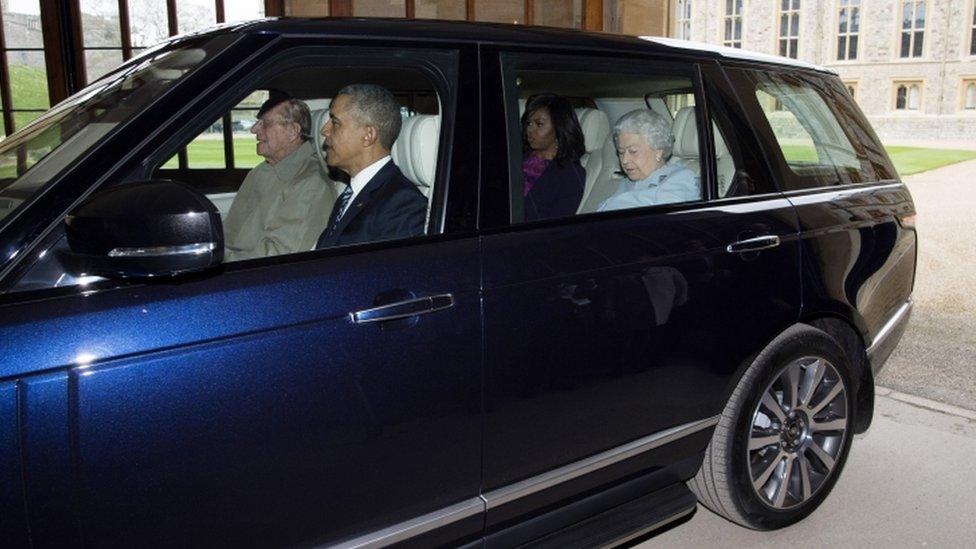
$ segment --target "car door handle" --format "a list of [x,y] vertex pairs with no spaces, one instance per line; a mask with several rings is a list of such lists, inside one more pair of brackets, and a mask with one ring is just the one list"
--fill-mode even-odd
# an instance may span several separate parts
[[758,251],[775,247],[780,246],[780,238],[775,235],[767,235],[739,241],[729,244],[726,249],[728,253],[738,253]]
[[351,312],[350,319],[354,324],[361,324],[407,318],[423,314],[427,314],[452,307],[454,303],[453,294],[440,294],[425,297],[401,301],[367,309]]

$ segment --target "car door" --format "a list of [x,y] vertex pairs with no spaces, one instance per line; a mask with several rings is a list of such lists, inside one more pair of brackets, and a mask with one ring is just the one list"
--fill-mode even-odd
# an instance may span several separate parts
[[[496,142],[485,149],[497,171],[488,173],[482,200],[488,229],[484,238],[484,314],[488,385],[485,442],[485,486],[490,536],[512,524],[640,475],[658,474],[645,488],[659,487],[693,475],[738,370],[765,342],[796,319],[800,295],[795,213],[773,185],[763,165],[750,152],[748,124],[724,105],[734,100],[724,89],[716,67],[686,62],[530,52],[490,52],[483,63],[497,74],[492,95],[498,106],[485,106],[485,129],[495,136],[506,135],[508,146]],[[721,124],[739,171],[736,196],[719,195],[715,153],[700,154],[701,196],[693,201],[626,210],[595,212],[529,223],[521,222],[522,177],[518,101],[541,90],[595,105],[608,116],[611,127],[626,109],[650,107],[643,98],[675,87],[692,89],[696,115]],[[702,137],[692,139],[696,149],[714,150],[711,127],[691,119]],[[615,163],[612,136],[603,149]]]
[[[54,251],[64,245],[57,228],[25,255],[35,262],[26,268],[29,292],[12,285],[0,307],[5,360],[0,380],[5,426],[18,413],[24,488],[33,544],[68,546],[76,544],[134,546],[150,539],[161,545],[282,545],[410,539],[422,544],[452,543],[481,537],[483,505],[480,497],[482,387],[478,241],[470,224],[477,182],[475,149],[455,129],[477,130],[477,72],[470,51],[439,44],[437,51],[397,48],[387,40],[361,58],[378,78],[395,47],[398,68],[415,67],[429,77],[442,102],[432,220],[425,236],[232,263],[205,274],[152,282],[79,279],[67,287],[40,289],[31,273],[49,272]],[[113,168],[107,184],[148,176],[189,139],[247,93],[230,88],[274,71],[308,47],[349,48],[306,38],[284,39],[200,86],[187,107],[138,146],[116,142],[116,149],[133,151]],[[132,124],[158,122],[158,115]],[[10,456],[5,438],[0,455]]]

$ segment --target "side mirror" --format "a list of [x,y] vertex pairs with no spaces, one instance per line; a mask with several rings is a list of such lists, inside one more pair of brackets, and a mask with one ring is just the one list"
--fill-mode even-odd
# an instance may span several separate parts
[[79,206],[67,216],[64,222],[70,252],[63,252],[61,258],[64,265],[76,276],[95,275],[109,277],[163,277],[207,270],[222,263],[224,250],[222,227],[218,210],[205,196],[187,185],[169,180],[150,180],[123,184],[97,193]]

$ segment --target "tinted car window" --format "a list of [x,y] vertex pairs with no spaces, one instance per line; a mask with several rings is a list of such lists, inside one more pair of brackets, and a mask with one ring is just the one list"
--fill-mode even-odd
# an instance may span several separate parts
[[633,71],[609,72],[603,69],[581,70],[567,59],[518,57],[509,57],[506,87],[510,111],[508,116],[511,166],[511,205],[513,222],[541,220],[583,214],[703,200],[694,84],[689,68],[668,64],[636,64]]
[[[445,76],[456,72],[456,56],[449,52],[421,52],[412,62],[402,49],[396,67],[383,60],[387,55],[366,50],[357,55],[330,56],[328,48],[310,48],[289,54],[287,61],[278,60],[253,71],[253,77],[228,93],[224,103],[204,106],[194,123],[173,134],[165,147],[144,153],[143,169],[117,182],[168,179],[185,183],[201,192],[217,207],[224,223],[225,261],[265,258],[331,247],[426,235],[436,183],[443,174],[437,169],[447,105],[453,105],[451,84],[422,68],[434,58]],[[334,232],[332,210],[350,180],[348,174],[327,165],[322,130],[330,118],[330,103],[337,92],[349,84],[374,83],[390,92],[396,104],[401,129],[390,151],[390,164],[403,175],[400,181],[412,204],[409,221],[397,216],[389,230],[373,230],[375,223],[354,238],[322,243],[327,229]],[[282,177],[264,161],[255,131],[258,109],[271,94],[303,104],[308,110],[309,128],[301,152],[303,159],[283,168]],[[19,282],[17,291],[91,283],[97,279],[73,276],[60,263],[56,252],[43,257]],[[235,208],[243,182],[256,170],[263,170],[263,177],[249,188],[250,194]],[[342,215],[363,205],[369,194],[361,193],[347,203]],[[67,247],[60,235],[49,244],[53,252]]]
[[850,115],[840,117],[836,105],[839,95],[829,88],[822,77],[797,73],[788,74],[754,70],[730,69],[729,73],[746,110],[770,155],[771,160],[787,190],[876,181],[888,175],[886,171],[879,173],[878,166],[882,165],[876,152],[870,156],[850,127]]

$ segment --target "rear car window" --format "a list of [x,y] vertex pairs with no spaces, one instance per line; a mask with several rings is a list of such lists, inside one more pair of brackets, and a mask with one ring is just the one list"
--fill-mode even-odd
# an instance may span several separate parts
[[894,174],[886,155],[877,138],[863,122],[863,117],[850,102],[849,98],[829,77],[807,74],[785,74],[769,71],[730,69],[730,74],[745,108],[749,113],[786,190],[795,190],[874,181],[891,178]]
[[570,217],[574,215],[703,201],[703,192],[695,85],[690,65],[660,63],[615,67],[616,72],[605,71],[603,63],[588,63],[580,67],[577,59],[523,55],[506,56],[506,96],[508,103],[511,223]]

